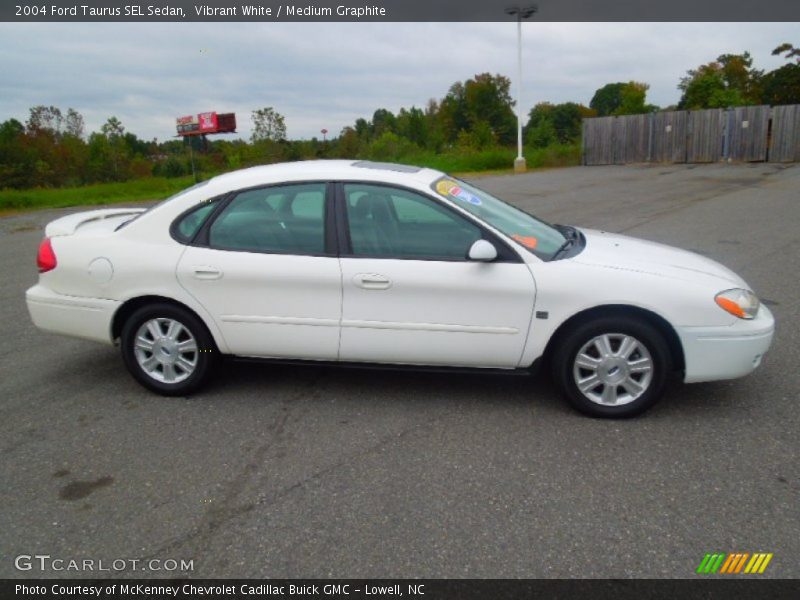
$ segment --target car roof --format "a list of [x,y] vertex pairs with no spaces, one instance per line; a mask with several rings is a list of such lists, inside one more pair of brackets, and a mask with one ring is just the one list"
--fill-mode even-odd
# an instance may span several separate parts
[[252,167],[220,175],[208,181],[208,190],[216,194],[238,189],[283,182],[324,180],[378,181],[386,183],[428,185],[444,174],[432,169],[406,165],[358,160],[309,160]]

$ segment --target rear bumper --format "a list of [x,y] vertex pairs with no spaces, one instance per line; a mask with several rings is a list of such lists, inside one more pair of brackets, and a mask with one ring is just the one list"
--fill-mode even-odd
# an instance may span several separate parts
[[738,378],[749,374],[759,366],[764,355],[769,348],[773,338],[775,325],[773,316],[766,306],[762,305],[755,319],[749,321],[739,320],[733,325],[726,327],[692,327],[676,328],[683,347],[685,360],[685,375],[684,380],[688,383]]
[[27,307],[33,323],[42,330],[63,335],[103,342],[109,344],[113,343],[111,336],[111,323],[116,310],[121,303],[113,300],[69,296],[56,293],[41,285],[36,285],[26,291]]

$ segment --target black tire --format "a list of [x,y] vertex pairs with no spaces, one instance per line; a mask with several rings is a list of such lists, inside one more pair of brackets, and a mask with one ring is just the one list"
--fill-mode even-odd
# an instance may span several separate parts
[[[569,330],[557,340],[557,345],[552,356],[552,366],[554,381],[572,406],[587,415],[608,418],[626,418],[636,416],[649,408],[661,398],[671,367],[671,355],[663,335],[654,327],[644,320],[633,317],[618,316],[600,318],[580,324]],[[626,338],[632,338],[638,344],[626,359],[621,355]],[[647,363],[649,358],[651,368],[649,372],[639,372]],[[603,355],[600,348],[609,347],[613,352]],[[576,365],[576,358],[581,350],[581,365]],[[578,379],[582,382],[585,392],[578,387]],[[616,404],[605,403],[615,399],[620,403]],[[590,387],[596,378],[597,382],[594,387]],[[589,363],[591,358],[597,363]],[[582,367],[589,364],[597,366]]]
[[[129,372],[141,385],[152,391],[165,396],[185,396],[197,390],[209,379],[218,360],[219,354],[213,340],[204,323],[190,312],[178,306],[167,303],[154,303],[138,309],[126,320],[121,333],[121,347],[123,360]],[[144,331],[145,342],[156,340],[151,351],[139,349],[137,354],[136,341],[141,329],[154,322],[160,332],[169,331],[168,327],[170,322],[178,323],[183,329],[173,342],[168,337],[160,338],[153,334],[151,328]],[[188,341],[190,337],[194,339],[196,351],[181,350],[177,344]],[[156,366],[149,373],[141,363],[140,359],[147,361],[151,355]],[[170,359],[170,351],[173,356],[185,359],[185,362]],[[193,369],[182,368],[182,365],[193,365]],[[170,366],[163,362],[175,363]],[[173,374],[169,382],[169,372]]]

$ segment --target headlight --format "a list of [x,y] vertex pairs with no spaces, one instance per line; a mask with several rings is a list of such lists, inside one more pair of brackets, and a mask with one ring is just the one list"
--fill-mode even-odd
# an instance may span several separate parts
[[748,290],[742,289],[732,289],[721,292],[715,296],[716,303],[723,309],[729,313],[739,318],[749,320],[755,318],[759,308],[760,302],[754,293]]

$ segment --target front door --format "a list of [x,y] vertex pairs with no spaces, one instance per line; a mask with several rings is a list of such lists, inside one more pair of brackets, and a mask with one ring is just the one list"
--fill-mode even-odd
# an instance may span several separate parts
[[434,365],[512,368],[519,365],[531,320],[535,297],[535,284],[529,269],[515,254],[489,264],[467,260],[467,253],[473,242],[487,235],[479,226],[431,197],[410,190],[373,184],[343,183],[339,214],[346,225],[347,242],[341,257],[343,296],[340,360],[347,361]]

